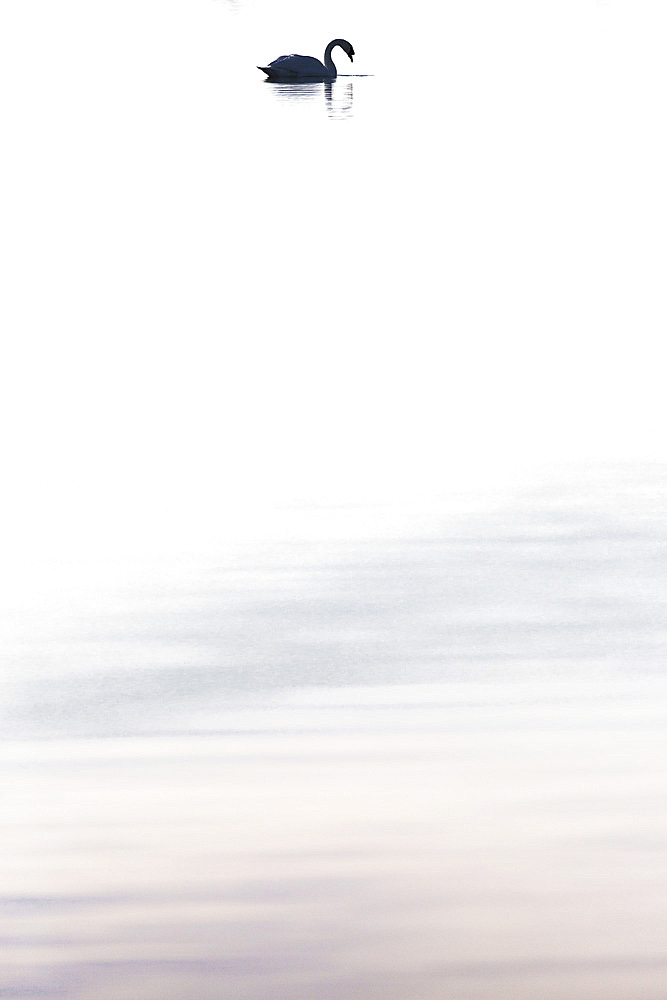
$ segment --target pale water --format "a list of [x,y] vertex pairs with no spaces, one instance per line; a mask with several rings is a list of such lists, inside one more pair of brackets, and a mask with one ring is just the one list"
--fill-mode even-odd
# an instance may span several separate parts
[[282,509],[265,539],[178,558],[161,557],[43,565],[37,614],[33,587],[24,593],[4,686],[3,803],[3,995],[13,997],[234,998],[589,997],[660,997],[665,974],[665,718],[664,637],[667,578],[663,469],[613,469],[542,481],[541,488],[511,491],[486,508],[471,497],[441,498],[408,512],[387,506]]
[[[458,4],[390,9],[370,1],[315,10],[312,4],[136,2],[103,7],[70,0],[2,8],[7,254],[3,551],[1,997],[82,1000],[662,1000],[667,972],[665,854],[665,427],[662,346],[666,155],[656,128],[665,86],[661,11],[654,3]],[[291,50],[319,57],[331,37],[348,37],[358,53],[333,84],[268,85],[255,67]]]

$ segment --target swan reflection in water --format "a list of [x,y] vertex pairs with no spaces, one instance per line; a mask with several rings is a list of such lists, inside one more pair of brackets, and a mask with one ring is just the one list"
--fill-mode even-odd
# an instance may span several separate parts
[[329,80],[320,82],[288,83],[266,80],[266,84],[271,88],[276,98],[283,103],[312,103],[324,99],[324,104],[329,118],[339,119],[352,117],[353,95],[353,83],[352,79],[339,78],[333,81]]

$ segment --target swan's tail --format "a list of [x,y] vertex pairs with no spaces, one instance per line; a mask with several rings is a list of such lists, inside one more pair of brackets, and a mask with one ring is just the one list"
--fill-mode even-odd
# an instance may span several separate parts
[[299,77],[298,73],[296,71],[282,67],[269,66],[263,67],[258,65],[257,68],[264,72],[267,76],[268,79],[277,82],[283,82],[298,81]]

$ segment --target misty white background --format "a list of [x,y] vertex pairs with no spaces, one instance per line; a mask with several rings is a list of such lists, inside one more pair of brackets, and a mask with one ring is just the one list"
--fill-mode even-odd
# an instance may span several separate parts
[[[2,13],[2,75],[5,466],[12,538],[52,544],[55,536],[118,539],[163,530],[171,537],[248,499],[361,494],[447,485],[461,475],[520,461],[663,457],[662,353],[665,267],[664,21],[660,4],[611,2],[400,5],[221,3],[10,3]],[[339,70],[373,75],[355,82],[352,118],[331,121],[322,102],[278,102],[254,66],[288,50],[317,54],[335,34],[349,36],[359,55]]]

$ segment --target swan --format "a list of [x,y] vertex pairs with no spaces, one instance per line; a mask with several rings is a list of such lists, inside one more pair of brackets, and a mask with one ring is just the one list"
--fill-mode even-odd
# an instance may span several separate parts
[[280,56],[266,66],[256,67],[267,74],[268,80],[280,82],[296,82],[304,80],[332,80],[337,78],[337,71],[331,55],[332,51],[336,46],[340,46],[353,62],[354,50],[352,46],[347,40],[338,38],[330,41],[325,50],[323,63],[313,57],[294,54]]

